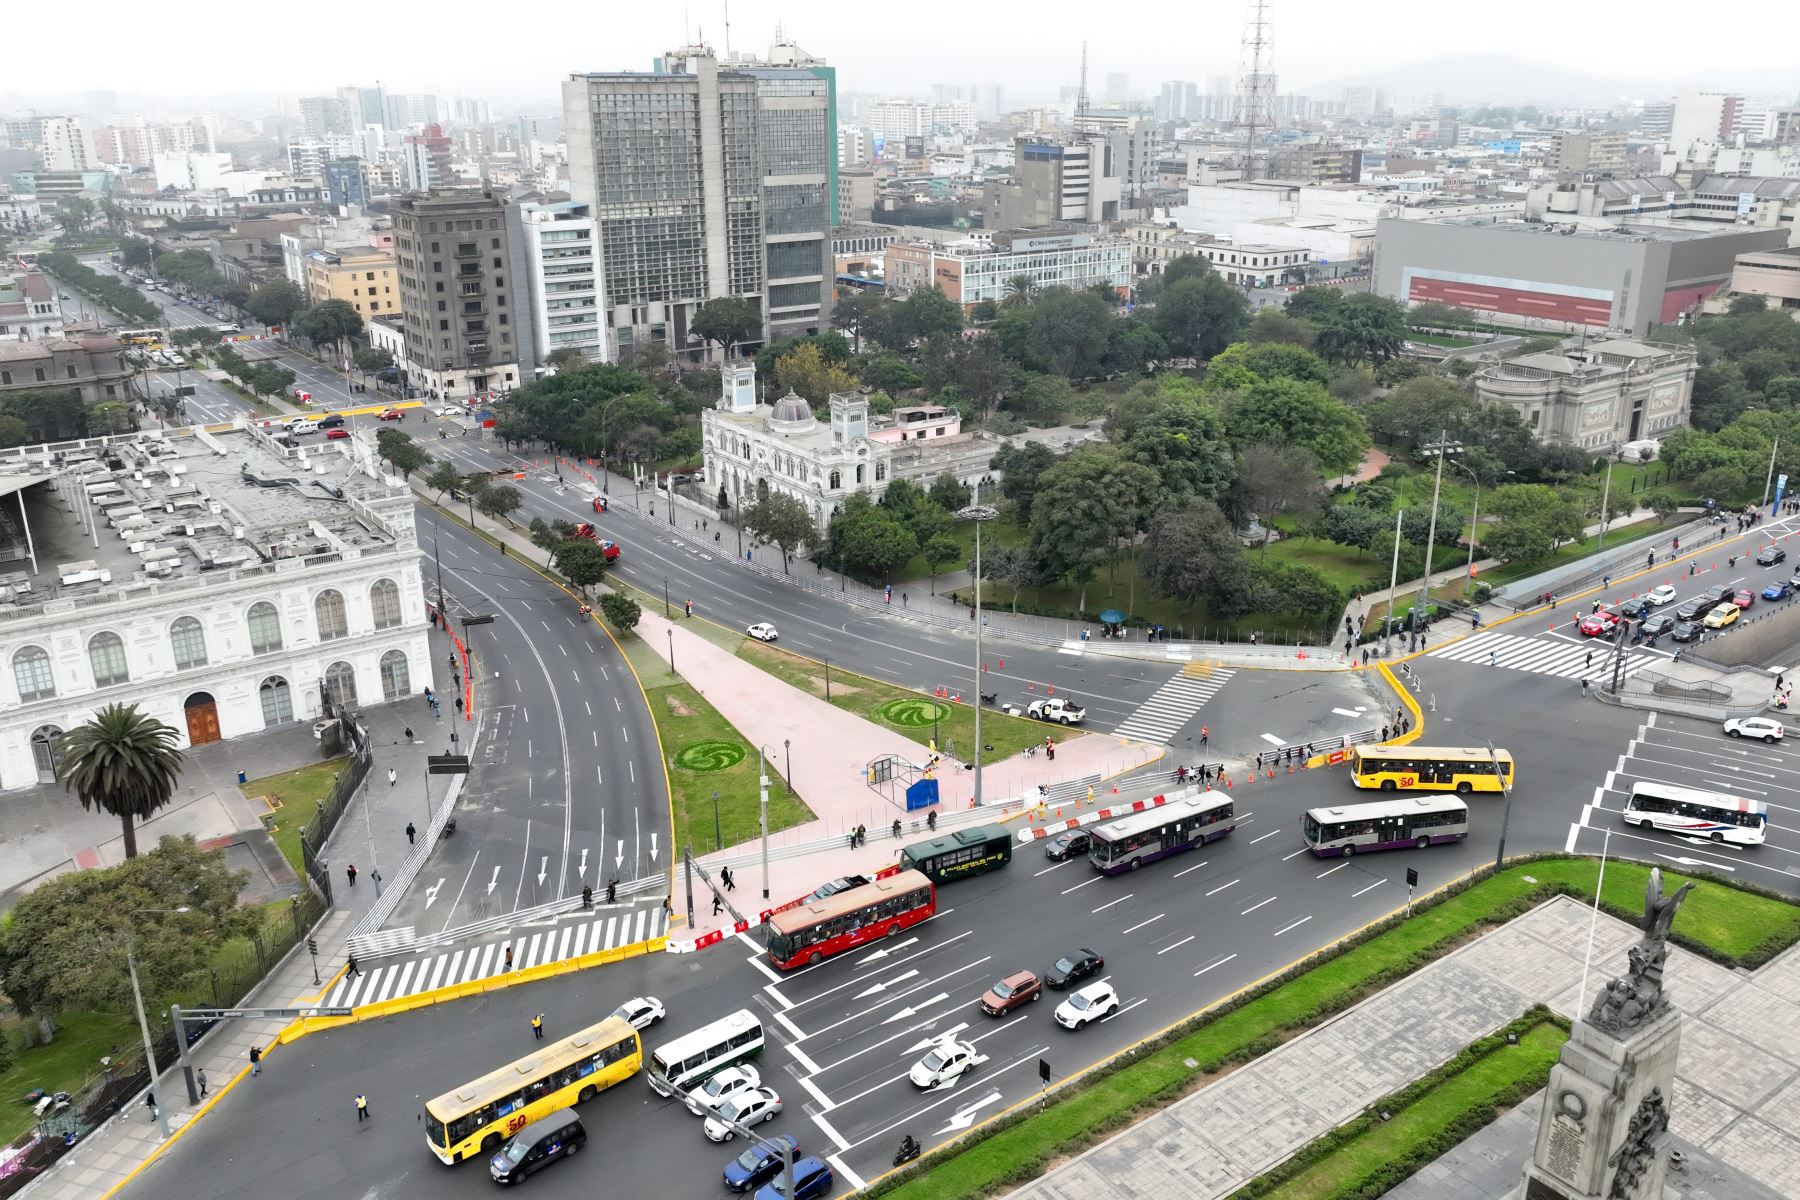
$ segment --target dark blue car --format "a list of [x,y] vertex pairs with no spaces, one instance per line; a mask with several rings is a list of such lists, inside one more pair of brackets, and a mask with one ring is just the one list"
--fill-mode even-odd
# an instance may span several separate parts
[[730,1191],[737,1193],[745,1192],[764,1183],[779,1174],[782,1164],[782,1149],[784,1145],[799,1160],[799,1145],[794,1137],[782,1135],[772,1139],[755,1142],[725,1166],[723,1174],[725,1184]]
[[827,1165],[816,1157],[808,1157],[796,1162],[794,1166],[795,1187],[793,1197],[788,1197],[782,1187],[783,1180],[778,1176],[763,1186],[755,1193],[754,1200],[818,1200],[828,1194],[833,1184],[833,1173]]
[[1761,594],[1765,600],[1783,600],[1794,594],[1794,586],[1789,581],[1779,581],[1766,587]]

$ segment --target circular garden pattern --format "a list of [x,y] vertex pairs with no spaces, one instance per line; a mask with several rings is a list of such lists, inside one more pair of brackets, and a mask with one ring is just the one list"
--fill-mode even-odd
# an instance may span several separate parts
[[928,698],[903,698],[890,701],[881,706],[879,712],[883,719],[892,725],[900,727],[917,728],[930,725],[934,722],[948,719],[951,714],[950,706]]
[[714,772],[726,770],[742,762],[748,753],[742,742],[709,740],[689,744],[678,750],[673,759],[679,768],[695,772]]

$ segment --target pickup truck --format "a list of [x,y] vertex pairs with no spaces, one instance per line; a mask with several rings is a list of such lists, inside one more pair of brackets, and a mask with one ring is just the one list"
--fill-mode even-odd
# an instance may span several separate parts
[[1026,708],[1025,715],[1035,719],[1067,725],[1081,724],[1085,718],[1085,709],[1078,707],[1063,698],[1051,698],[1032,701]]

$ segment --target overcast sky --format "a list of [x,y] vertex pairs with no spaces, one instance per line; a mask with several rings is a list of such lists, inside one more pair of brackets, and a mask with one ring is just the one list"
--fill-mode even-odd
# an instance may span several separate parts
[[[124,96],[296,96],[378,79],[390,90],[487,97],[507,105],[553,102],[559,80],[572,71],[647,67],[653,56],[683,41],[684,20],[720,50],[726,41],[721,0],[603,0],[546,6],[443,0],[396,4],[299,6],[223,0],[191,0],[166,11],[118,0],[77,6],[20,2],[6,19],[8,54],[0,94],[10,105],[110,89]],[[779,22],[791,39],[838,67],[840,90],[927,95],[933,82],[1001,83],[1009,104],[1054,97],[1056,84],[1076,81],[1082,38],[1090,43],[1090,91],[1100,97],[1108,72],[1129,72],[1133,93],[1150,95],[1161,81],[1237,72],[1244,13],[1242,3],[1095,4],[1092,0],[876,0],[732,0],[730,44],[739,50],[765,47]],[[1509,54],[1588,74],[1674,80],[1710,68],[1753,70],[1792,66],[1795,91],[1800,82],[1800,5],[1794,0],[1739,0],[1718,20],[1676,0],[1654,0],[1627,6],[1530,0],[1507,6],[1427,0],[1275,0],[1271,5],[1274,62],[1284,90],[1449,54]]]

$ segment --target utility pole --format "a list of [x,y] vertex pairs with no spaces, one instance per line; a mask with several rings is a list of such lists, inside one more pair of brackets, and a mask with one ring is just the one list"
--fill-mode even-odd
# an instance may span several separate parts
[[1596,549],[1596,553],[1603,552],[1609,517],[1610,482],[1612,459],[1608,457],[1603,487],[1602,510],[1600,516],[1599,531]]
[[1777,435],[1772,446],[1769,466],[1765,482],[1765,487],[1760,507],[1765,506],[1769,503],[1779,446],[1779,439]]
[[1423,624],[1428,614],[1430,580],[1432,556],[1445,456],[1450,452],[1461,448],[1461,444],[1448,441],[1447,430],[1441,433],[1439,441],[1423,448],[1437,455],[1438,463],[1435,475],[1432,503],[1428,525],[1428,536],[1425,548],[1424,575],[1421,582],[1419,596],[1414,608],[1413,627],[1423,633]]
[[1395,591],[1397,583],[1397,571],[1398,559],[1401,543],[1404,508],[1396,512],[1395,540],[1390,571],[1390,586],[1388,591],[1387,612],[1384,622],[1382,652],[1384,656],[1389,652],[1391,636],[1395,620]]
[[981,637],[984,620],[981,605],[981,525],[999,515],[996,507],[979,503],[979,480],[975,487],[972,504],[958,512],[958,517],[976,522],[975,539],[974,619],[975,627],[975,658],[972,686],[976,699],[974,703],[974,804],[979,809],[982,803],[982,757],[984,746],[981,733],[982,707],[980,700],[982,666]]

